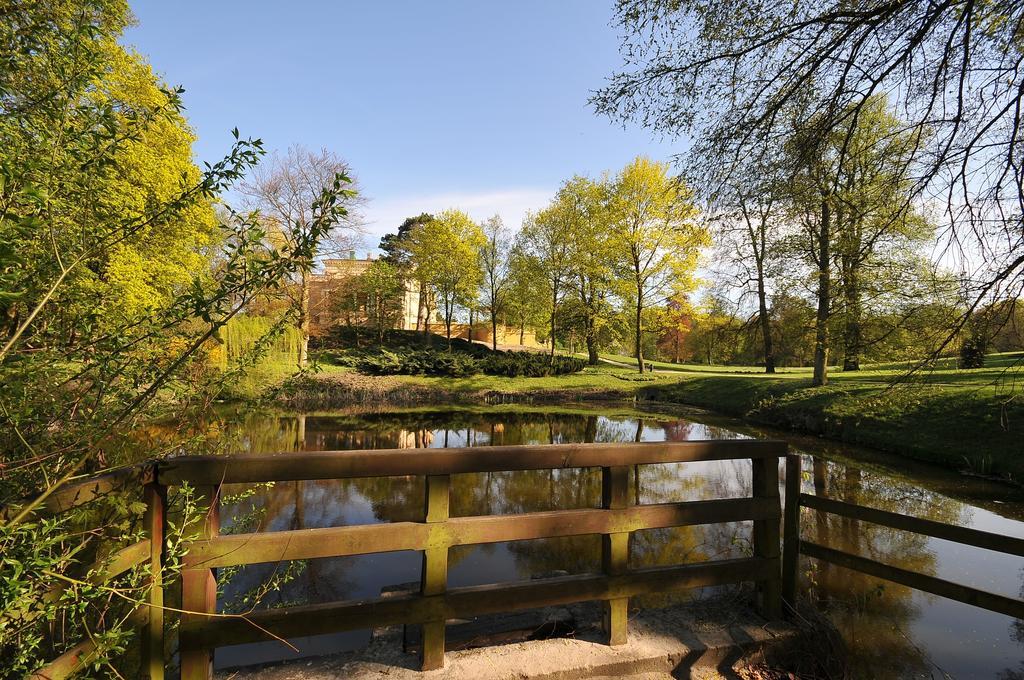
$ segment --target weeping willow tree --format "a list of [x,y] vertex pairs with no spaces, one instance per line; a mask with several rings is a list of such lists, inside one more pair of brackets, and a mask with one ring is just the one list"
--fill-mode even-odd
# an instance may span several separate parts
[[286,319],[259,316],[239,315],[230,320],[224,327],[218,339],[220,343],[210,351],[210,363],[223,372],[237,374],[227,384],[229,396],[253,396],[284,376],[293,373],[303,347],[303,336],[300,329]]

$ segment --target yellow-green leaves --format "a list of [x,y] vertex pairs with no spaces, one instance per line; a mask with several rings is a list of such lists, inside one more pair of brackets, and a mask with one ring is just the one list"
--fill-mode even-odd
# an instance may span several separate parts
[[614,262],[620,278],[636,288],[637,294],[646,302],[661,302],[671,292],[691,290],[700,249],[709,244],[709,236],[704,227],[696,222],[697,211],[691,201],[691,193],[680,180],[669,175],[667,165],[639,156],[623,169],[614,180],[611,199],[612,219],[609,239]]
[[655,162],[640,156],[621,171],[614,181],[611,196],[611,226],[609,236],[609,246],[621,294],[633,302],[634,345],[640,371],[644,368],[641,349],[644,323],[643,312],[647,306],[665,302],[672,295],[687,292],[695,286],[694,276],[702,247],[710,244],[707,230],[695,220],[697,212],[691,201],[690,192],[681,181],[669,175],[667,164]]
[[410,249],[416,278],[430,287],[440,306],[449,333],[456,305],[466,303],[475,297],[476,291],[482,280],[479,252],[486,240],[483,230],[465,213],[456,209],[449,209],[439,213],[431,220],[417,226],[411,235],[412,243]]

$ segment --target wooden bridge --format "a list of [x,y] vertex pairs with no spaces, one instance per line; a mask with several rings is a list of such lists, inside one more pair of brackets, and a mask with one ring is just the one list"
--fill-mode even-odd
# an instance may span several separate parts
[[[167,488],[187,484],[195,489],[206,519],[182,566],[179,649],[182,680],[210,679],[214,649],[222,646],[400,624],[422,625],[422,669],[435,669],[444,665],[445,625],[449,619],[595,600],[604,602],[604,628],[608,645],[627,644],[628,598],[644,594],[744,582],[754,582],[758,609],[768,619],[782,618],[796,600],[799,554],[1024,619],[1024,602],[905,570],[799,539],[800,507],[849,517],[984,548],[1024,556],[1024,540],[913,518],[800,493],[800,457],[788,454],[785,442],[750,440],[312,452],[268,456],[182,457],[153,463],[128,475],[143,491],[148,538],[121,551],[102,577],[109,578],[148,563],[155,587],[134,616],[142,632],[143,673],[153,680],[164,677],[164,590],[160,578]],[[223,484],[378,477],[424,476],[426,499],[422,521],[227,535],[219,535],[219,503]],[[244,617],[217,615],[216,569],[230,566],[400,551],[422,552],[420,593],[356,601],[331,602],[256,611]],[[602,472],[602,508],[466,517],[449,517],[451,474],[563,468],[600,468]],[[447,588],[448,550],[454,546],[594,534],[602,536],[602,572],[506,584]],[[749,459],[753,471],[751,497],[644,505],[629,503],[628,468],[637,465]],[[648,569],[628,568],[629,535],[637,530],[752,520],[752,556]],[[126,493],[125,472],[79,482],[48,499],[49,511],[64,510],[116,489]],[[92,643],[84,641],[38,672],[36,678],[66,678],[88,660]],[[780,501],[780,459],[785,459],[785,508]]]

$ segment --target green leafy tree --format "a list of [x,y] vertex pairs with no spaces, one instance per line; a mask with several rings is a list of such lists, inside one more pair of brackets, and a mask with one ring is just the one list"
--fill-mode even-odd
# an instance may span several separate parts
[[[839,306],[842,312],[846,369],[857,370],[864,343],[862,328],[866,272],[872,270],[878,280],[915,244],[927,239],[932,230],[913,206],[908,169],[908,152],[920,141],[900,132],[901,122],[886,111],[885,99],[879,96],[856,117],[849,118],[849,126],[824,137],[816,132],[821,123],[820,115],[811,116],[790,138],[785,148],[793,172],[788,187],[790,206],[803,228],[799,246],[816,273],[815,359],[812,385],[826,385],[829,355],[833,345],[829,322]],[[902,277],[888,277],[895,283]]]
[[497,350],[497,333],[498,319],[506,303],[506,291],[508,287],[512,238],[499,216],[495,215],[483,223],[483,231],[485,239],[480,249],[480,262],[483,273],[482,304],[489,316],[492,330],[492,349]]
[[610,200],[612,191],[611,182],[606,178],[596,181],[589,178],[577,176],[565,182],[556,196],[556,202],[565,215],[569,227],[571,271],[570,282],[579,303],[579,317],[590,364],[595,366],[599,361],[598,347],[601,334],[614,312],[611,302],[613,271],[610,244],[612,209]]
[[[670,136],[685,135],[694,142],[685,162],[691,173],[703,175],[714,166],[729,174],[743,172],[746,159],[760,155],[792,132],[794,112],[803,112],[798,129],[811,156],[831,153],[839,166],[862,145],[845,142],[877,104],[878,93],[888,93],[890,113],[901,116],[900,136],[912,141],[899,154],[907,171],[891,174],[894,192],[907,192],[917,204],[938,207],[945,221],[944,244],[981,253],[972,266],[970,299],[936,351],[953,342],[973,311],[995,297],[1018,298],[1024,286],[1024,241],[1020,238],[1024,197],[1024,166],[1020,162],[1020,131],[1024,122],[1024,43],[1020,39],[1024,5],[958,0],[936,3],[870,0],[853,7],[837,0],[797,0],[791,3],[727,3],[698,0],[671,3],[646,0],[622,0],[615,8],[627,63],[592,100],[598,110],[620,120],[634,120]],[[836,217],[833,204],[817,220],[830,223]],[[831,191],[818,204],[818,212],[835,197]],[[839,242],[829,251],[830,258],[844,248]],[[814,382],[824,382],[824,371],[817,369]]]
[[522,243],[516,243],[510,253],[508,279],[506,290],[506,301],[502,309],[506,323],[519,329],[519,345],[525,344],[525,333],[527,328],[535,328],[543,326],[547,320],[544,311],[546,307],[547,296],[534,259],[522,249]]
[[912,203],[912,182],[908,172],[909,156],[919,140],[903,131],[904,122],[889,113],[886,97],[878,96],[867,101],[856,121],[856,127],[842,135],[846,149],[839,171],[839,187],[835,194],[837,231],[836,256],[842,305],[843,370],[858,370],[867,340],[864,331],[866,300],[879,298],[889,289],[897,288],[905,295],[912,291],[906,280],[928,280],[927,269],[918,269],[914,249],[919,245],[933,240],[933,228]]
[[[169,451],[206,449],[194,436],[232,375],[210,368],[209,354],[223,328],[249,305],[278,293],[312,256],[331,225],[343,217],[348,182],[333,176],[312,202],[310,230],[283,250],[270,250],[264,227],[249,216],[227,212],[223,220],[213,221],[211,204],[261,158],[260,140],[238,139],[227,157],[201,170],[187,161],[191,135],[181,116],[180,90],[162,86],[138,57],[120,48],[116,41],[131,17],[125,3],[107,0],[16,4],[4,6],[0,33],[0,227],[0,302],[5,322],[0,347],[0,507],[0,656],[2,677],[24,677],[85,638],[97,645],[81,662],[94,674],[131,675],[118,659],[132,638],[126,615],[148,590],[147,567],[135,568],[103,586],[89,585],[87,576],[94,562],[102,569],[117,550],[141,537],[141,504],[126,493],[102,494],[74,510],[56,511],[47,503],[78,475],[133,462],[148,426],[157,421],[177,423],[148,444],[154,457]],[[175,524],[167,537],[169,564],[180,558],[188,528]],[[190,505],[186,494],[170,499],[187,520]],[[164,268],[153,262],[164,254],[171,260]]]
[[539,212],[528,214],[519,235],[519,247],[524,257],[529,258],[529,266],[545,284],[551,346],[549,359],[554,362],[559,306],[567,293],[573,270],[572,251],[572,230],[578,216],[570,205],[556,197],[552,204]]
[[421,325],[425,327],[429,324],[430,302],[426,283],[414,276],[411,248],[412,235],[417,227],[434,219],[429,213],[422,213],[418,216],[406,218],[395,233],[386,234],[380,239],[379,247],[384,253],[383,258],[397,268],[405,278],[415,280],[419,283],[416,329],[420,329]]
[[375,331],[378,341],[383,342],[386,331],[395,327],[402,314],[402,297],[405,291],[405,283],[399,269],[386,260],[379,259],[372,262],[365,272],[359,278],[360,289],[367,301],[367,321]]
[[706,296],[691,315],[691,328],[685,339],[686,346],[693,358],[706,364],[726,364],[730,362],[735,352],[735,340],[738,334],[740,324],[732,312],[730,303],[724,297],[712,293]]
[[440,212],[434,219],[422,224],[412,232],[412,243],[410,249],[417,279],[427,284],[441,306],[449,348],[451,344],[451,328],[457,306],[468,300],[475,292],[482,279],[479,256],[480,249],[486,238],[480,227],[463,212],[453,209]]
[[643,343],[643,311],[647,306],[662,304],[672,295],[685,292],[695,286],[694,276],[700,248],[709,243],[706,228],[694,221],[697,211],[690,201],[690,193],[681,183],[668,175],[668,166],[639,156],[623,169],[615,179],[611,202],[612,217],[609,238],[609,248],[620,285],[633,305],[634,347],[639,371],[644,372]]

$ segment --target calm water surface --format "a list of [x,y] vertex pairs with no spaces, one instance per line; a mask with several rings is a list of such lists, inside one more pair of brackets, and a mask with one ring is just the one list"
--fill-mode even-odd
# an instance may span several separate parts
[[[448,447],[551,443],[722,439],[767,436],[786,438],[804,457],[803,491],[914,516],[1024,537],[1024,501],[1019,492],[1006,486],[963,477],[841,445],[754,430],[736,421],[701,415],[642,413],[626,409],[589,413],[494,408],[469,411],[413,411],[370,414],[267,415],[238,418],[231,426],[245,450],[256,453],[308,450]],[[855,678],[932,677],[1024,679],[1024,622],[806,559],[802,564],[803,586],[839,628],[849,648]],[[253,488],[230,486],[222,512],[223,532],[272,531],[422,519],[423,478],[404,478],[287,482]],[[224,611],[245,611],[254,605],[271,606],[378,596],[382,589],[419,580],[419,553],[397,552],[377,555],[251,566],[220,574],[226,584],[220,605]],[[804,510],[803,537],[901,567],[1015,597],[1022,595],[1023,562],[1018,558]],[[501,514],[600,506],[600,471],[566,470],[453,475],[452,515]],[[579,573],[600,571],[600,541],[597,535],[452,548],[449,565],[450,587],[522,580],[556,570]],[[749,496],[750,461],[715,462],[642,466],[630,478],[634,503],[651,503]],[[742,556],[749,551],[750,522],[635,532],[629,560],[635,568]],[[217,652],[218,667],[295,657],[281,645],[261,644],[224,648]],[[295,639],[303,655],[330,653],[366,644],[368,631]],[[259,586],[273,576],[287,581],[263,594]],[[639,603],[656,607],[664,598]]]

